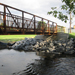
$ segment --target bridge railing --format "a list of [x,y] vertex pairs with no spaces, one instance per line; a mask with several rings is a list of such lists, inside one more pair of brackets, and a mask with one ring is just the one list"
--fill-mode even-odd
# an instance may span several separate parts
[[[53,33],[57,33],[57,23],[54,22],[47,19],[41,17],[27,12],[13,7],[0,3],[0,6],[2,6],[3,11],[0,10],[0,27],[3,27],[3,30],[5,34],[9,28],[10,31],[10,29],[13,30],[21,31],[23,33],[27,32],[25,31],[33,30],[33,33],[34,31],[36,35],[37,32],[41,32],[43,34],[47,32],[48,34]],[[15,10],[21,13],[21,15],[17,16],[19,15],[15,15],[11,12],[14,10]],[[26,14],[30,16],[31,17],[27,18],[29,16],[26,16]]]
[[65,33],[66,32],[66,28],[63,26],[57,25],[57,32],[64,32]]

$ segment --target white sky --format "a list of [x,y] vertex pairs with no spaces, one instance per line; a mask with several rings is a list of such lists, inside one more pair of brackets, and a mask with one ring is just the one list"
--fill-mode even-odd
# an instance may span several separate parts
[[[53,17],[52,15],[47,15],[47,12],[51,10],[51,7],[58,7],[59,8],[62,4],[61,0],[0,0],[0,3],[3,3],[10,6],[20,9],[33,14],[37,15],[50,20],[55,22],[59,25],[64,26],[68,28],[69,26],[69,21],[66,23],[65,23],[58,19]],[[73,21],[72,28],[74,24],[75,24],[74,19]]]

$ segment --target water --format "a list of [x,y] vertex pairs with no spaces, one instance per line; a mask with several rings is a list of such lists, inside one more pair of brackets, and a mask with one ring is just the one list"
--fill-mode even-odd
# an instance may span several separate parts
[[11,50],[3,49],[5,50],[0,50],[0,75],[11,75],[15,72],[16,72],[26,69],[26,66],[30,63],[34,62],[35,59],[40,59],[39,56],[36,56],[35,52],[27,52],[21,51],[23,52],[16,51],[12,49]]
[[28,52],[20,51],[16,51],[12,49],[11,50],[5,49],[4,50],[0,50],[0,75],[75,75],[75,55],[73,56],[74,55],[70,56],[64,55],[60,57],[57,57],[53,59],[47,58],[46,59],[42,58],[39,56],[37,56],[35,52]]

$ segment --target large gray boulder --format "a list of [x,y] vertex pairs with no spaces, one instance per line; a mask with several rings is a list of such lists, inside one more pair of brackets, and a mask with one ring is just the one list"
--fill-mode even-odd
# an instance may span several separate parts
[[7,43],[0,42],[0,49],[4,49],[8,48]]

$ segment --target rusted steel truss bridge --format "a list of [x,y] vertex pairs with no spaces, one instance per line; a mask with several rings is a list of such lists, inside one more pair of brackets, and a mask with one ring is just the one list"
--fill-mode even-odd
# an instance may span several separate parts
[[33,34],[46,35],[50,35],[55,34],[53,35],[57,34],[57,23],[54,22],[49,20],[36,15],[30,13],[16,8],[6,5],[2,3],[0,3],[0,9],[1,7],[0,14],[0,34]]

